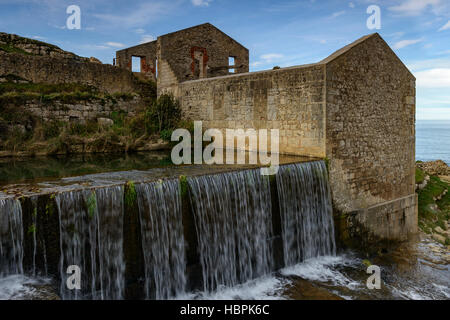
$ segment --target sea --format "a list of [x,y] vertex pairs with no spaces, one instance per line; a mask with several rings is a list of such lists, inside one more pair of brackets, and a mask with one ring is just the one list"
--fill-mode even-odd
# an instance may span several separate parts
[[425,161],[442,160],[450,166],[450,120],[416,120],[416,160]]

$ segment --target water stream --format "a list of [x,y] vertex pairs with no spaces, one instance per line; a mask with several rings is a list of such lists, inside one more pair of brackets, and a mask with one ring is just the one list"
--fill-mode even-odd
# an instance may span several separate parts
[[[188,176],[187,179],[170,177],[161,180],[143,181],[133,184],[113,184],[105,180],[86,187],[77,179],[65,180],[62,188],[51,194],[30,196],[28,203],[23,197],[18,200],[8,196],[0,197],[0,299],[27,299],[37,294],[38,298],[87,299],[126,299],[129,293],[128,286],[134,285],[141,299],[411,299],[445,299],[450,297],[448,264],[438,262],[421,254],[410,254],[416,249],[395,255],[386,255],[373,262],[383,267],[383,290],[369,292],[365,285],[367,274],[362,257],[353,252],[342,252],[336,247],[330,194],[325,163],[320,161],[282,165],[276,177],[261,176],[259,168]],[[71,290],[66,286],[73,273],[66,273],[69,266],[78,266],[82,275],[81,290]],[[128,270],[130,250],[135,257],[143,256],[138,269]],[[52,216],[50,208],[54,203],[56,216]],[[120,181],[122,174],[116,173],[115,182]],[[48,234],[48,226],[58,226]],[[56,294],[46,294],[53,286]],[[57,271],[45,278],[50,269]],[[139,176],[141,172],[133,171],[133,176]],[[96,176],[90,176],[87,181],[93,181]]]

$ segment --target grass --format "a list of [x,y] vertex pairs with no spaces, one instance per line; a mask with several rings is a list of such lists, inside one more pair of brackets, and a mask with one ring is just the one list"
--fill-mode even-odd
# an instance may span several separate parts
[[[444,191],[450,189],[450,184],[447,183],[441,180],[436,176],[431,176],[425,188],[418,191],[418,195],[419,203],[418,207],[419,215],[419,227],[426,233],[431,234],[434,230],[438,226],[445,230],[445,226],[444,222],[450,220],[450,191],[440,200],[435,200],[444,193]],[[420,169],[416,169],[416,183],[422,183],[426,174]],[[450,243],[450,239],[446,238],[446,243]]]
[[15,47],[12,43],[8,43],[6,44],[0,44],[0,51],[3,51],[7,53],[18,53],[26,55],[32,55],[32,54],[21,49],[17,47]]
[[[17,151],[25,151],[31,154],[64,154],[84,152],[125,152],[137,150],[150,141],[155,141],[162,137],[165,141],[170,141],[172,130],[179,127],[193,130],[193,123],[188,121],[182,121],[178,109],[178,103],[171,97],[165,96],[161,99],[156,100],[153,83],[141,82],[142,88],[150,91],[139,93],[142,104],[140,110],[136,110],[136,116],[129,116],[125,111],[113,111],[108,116],[113,122],[112,126],[99,125],[96,119],[90,120],[83,123],[77,122],[64,122],[56,120],[43,121],[37,116],[27,111],[25,102],[29,100],[40,101],[44,103],[51,103],[55,101],[63,102],[62,106],[58,106],[60,110],[66,105],[83,100],[98,99],[94,103],[104,104],[109,99],[114,105],[118,99],[127,101],[135,99],[138,93],[119,93],[111,94],[99,93],[95,88],[79,84],[51,84],[17,83],[0,83],[0,150]],[[1,128],[22,128],[13,132]],[[27,128],[25,133],[23,128]]]
[[415,177],[416,184],[422,184],[425,179],[426,174],[420,169],[418,168],[416,168]]

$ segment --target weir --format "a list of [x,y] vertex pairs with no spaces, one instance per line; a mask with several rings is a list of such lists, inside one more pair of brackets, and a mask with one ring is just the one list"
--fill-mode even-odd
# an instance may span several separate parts
[[[230,287],[271,273],[282,267],[296,264],[312,257],[335,254],[336,250],[330,193],[326,166],[323,160],[283,165],[276,176],[262,176],[259,169],[247,169],[178,178],[168,177],[160,180],[81,188],[17,198],[7,197],[0,200],[0,271],[2,275],[15,274],[47,274],[53,276],[59,284],[62,299],[170,299],[195,291],[211,292],[220,287]],[[66,284],[68,278],[67,267],[77,265],[81,271],[81,290],[68,290]]]

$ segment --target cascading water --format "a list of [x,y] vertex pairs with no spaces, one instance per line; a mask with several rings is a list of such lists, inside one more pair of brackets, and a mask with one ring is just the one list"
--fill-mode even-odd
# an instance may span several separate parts
[[183,231],[181,198],[179,180],[170,180],[136,185],[136,189],[141,227],[142,240],[142,244],[145,266],[145,290],[147,299],[166,299],[178,296],[185,292],[186,279],[185,275],[186,269],[185,246]]
[[285,266],[290,266],[303,261],[309,258],[326,255],[335,255],[336,250],[330,193],[328,182],[326,166],[322,160],[315,162],[300,163],[281,166],[276,177],[282,227],[282,234]]
[[124,281],[123,237],[123,186],[98,189],[95,191],[87,190],[67,192],[59,194],[55,197],[59,214],[60,224],[60,242],[61,254],[60,258],[61,294],[63,299],[78,299],[83,298],[78,290],[68,290],[66,286],[67,277],[71,275],[66,273],[67,268],[72,265],[78,266],[85,280],[88,276],[90,281],[82,282],[82,293],[90,290],[92,299],[123,299]]
[[0,276],[12,274],[23,274],[23,257],[24,253],[23,246],[23,239],[24,237],[22,224],[22,210],[20,201],[10,198],[0,200]]
[[220,286],[232,286],[271,272],[272,260],[272,247],[270,241],[272,234],[272,220],[270,186],[269,177],[260,175],[260,170],[248,170],[198,177],[188,178],[191,203],[193,209],[198,241],[198,250],[202,267],[204,291],[211,291]]

